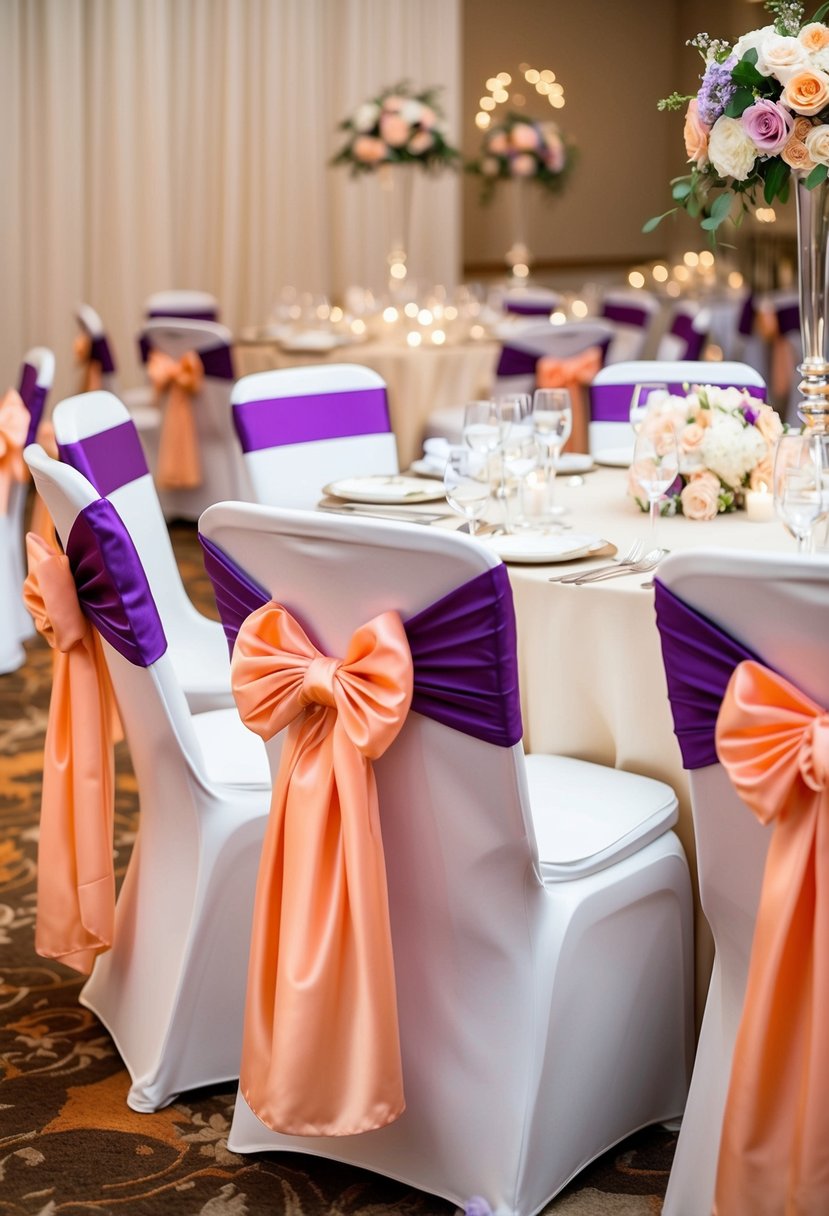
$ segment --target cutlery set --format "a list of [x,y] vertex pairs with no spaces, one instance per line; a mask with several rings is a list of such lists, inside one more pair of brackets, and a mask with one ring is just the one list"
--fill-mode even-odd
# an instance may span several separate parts
[[[608,565],[596,567],[586,572],[574,572],[563,576],[552,578],[548,581],[572,584],[578,586],[633,574],[649,573],[653,571],[669,550],[662,548],[655,548],[645,554],[642,542],[636,542],[623,557]],[[652,583],[645,583],[643,587],[652,586]]]

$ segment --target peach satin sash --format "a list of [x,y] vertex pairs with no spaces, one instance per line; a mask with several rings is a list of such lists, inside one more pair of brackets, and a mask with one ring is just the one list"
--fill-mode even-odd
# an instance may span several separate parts
[[24,600],[37,628],[54,650],[53,684],[45,745],[38,861],[36,950],[42,957],[57,959],[85,975],[90,973],[96,957],[112,944],[115,898],[113,854],[114,777],[113,744],[118,734],[115,702],[99,638],[82,612],[68,559],[31,532],[26,537],[29,573],[24,585]]
[[147,372],[156,394],[156,403],[161,404],[166,392],[167,397],[160,434],[156,478],[160,487],[171,489],[186,489],[198,487],[203,482],[197,429],[193,406],[193,396],[200,391],[204,378],[204,369],[200,356],[194,351],[187,351],[179,361],[154,348],[149,354]]
[[544,355],[538,362],[536,368],[536,383],[539,388],[565,388],[569,390],[572,402],[573,421],[572,434],[562,450],[576,452],[588,452],[589,399],[585,391],[602,367],[602,352],[599,347],[591,347],[578,354],[567,358],[555,358]]
[[75,361],[82,369],[80,392],[96,391],[102,389],[102,363],[92,357],[92,340],[88,334],[82,333],[76,336],[73,345]]
[[255,898],[240,1082],[245,1099],[261,1121],[275,1130],[295,1135],[350,1135],[387,1125],[403,1113],[404,1100],[385,868],[373,762],[390,746],[406,719],[412,696],[412,659],[401,620],[396,612],[385,612],[354,632],[343,660],[322,656],[287,609],[271,601],[250,615],[241,626],[231,661],[232,684],[240,715],[247,726],[267,741],[287,726],[264,844]]
[[30,422],[30,415],[19,393],[14,389],[8,389],[0,402],[0,514],[7,515],[12,481],[23,483],[28,479],[28,471],[22,456],[28,433]]
[[781,334],[776,314],[772,309],[760,308],[756,315],[756,328],[770,349],[769,359],[770,365],[769,379],[774,400],[783,406],[788,402],[791,386],[797,372],[796,363],[792,348],[785,335]]
[[824,1216],[829,1210],[829,796],[829,714],[783,678],[753,660],[738,664],[726,690],[717,725],[717,753],[739,795],[764,824],[773,823],[756,924],[742,1018],[736,1042],[721,1139],[714,1212],[720,1216]]

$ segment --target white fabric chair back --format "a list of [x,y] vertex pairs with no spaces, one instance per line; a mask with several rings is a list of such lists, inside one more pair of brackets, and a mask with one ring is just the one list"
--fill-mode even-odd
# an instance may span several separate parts
[[649,291],[622,288],[606,291],[603,295],[598,315],[613,326],[614,335],[605,360],[606,364],[639,359],[643,357],[661,308],[659,299]]
[[[256,502],[270,505],[313,509],[321,496],[324,486],[343,477],[398,473],[396,440],[390,429],[383,378],[370,369],[352,364],[330,364],[259,372],[242,378],[234,386],[231,399],[238,451],[240,443]],[[359,405],[368,396],[372,403],[361,421]],[[252,432],[261,425],[271,435],[255,438]],[[249,425],[252,412],[256,415],[256,424]]]
[[[663,1216],[708,1216],[712,1208],[720,1134],[734,1043],[740,1019],[764,863],[772,829],[764,828],[738,797],[724,769],[716,764],[689,772],[701,904],[715,941],[715,958],[688,1101],[664,1205]],[[829,604],[829,564],[812,558],[705,549],[668,556],[659,568],[659,579],[674,593],[785,676],[820,705],[829,706],[829,647],[822,643]]]
[[[170,1102],[180,1091],[233,1079],[238,1075],[246,965],[254,883],[270,794],[269,770],[260,740],[241,727],[235,709],[191,715],[168,650],[148,667],[133,665],[104,640],[103,646],[138,785],[140,804],[139,836],[117,901],[113,949],[99,956],[80,998],[108,1026],[133,1080],[127,1103],[137,1110],[151,1111]],[[90,482],[72,467],[50,459],[37,444],[26,449],[26,460],[64,543],[78,514],[100,496]]]
[[[615,453],[621,463],[632,459],[635,438],[626,411],[621,417],[608,418],[606,414],[617,411],[603,408],[601,401],[603,391],[612,386],[629,386],[631,396],[635,385],[646,383],[666,383],[676,392],[682,392],[682,385],[707,384],[766,390],[762,375],[751,366],[737,362],[717,362],[656,359],[616,363],[601,369],[591,384],[591,419],[588,430],[589,451],[595,458],[609,458],[608,453]],[[630,395],[625,399],[628,411]]]
[[158,291],[147,297],[144,306],[144,314],[146,319],[174,317],[212,322],[219,321],[219,306],[217,298],[210,293],[194,290],[176,290]]
[[54,407],[53,424],[62,460],[83,472],[101,496],[111,500],[131,535],[142,562],[167,636],[169,654],[192,708],[199,710],[231,705],[228,655],[221,625],[198,612],[185,591],[156,489],[144,461],[136,429],[127,408],[111,393],[100,391],[67,398]]
[[[613,329],[610,324],[599,320],[567,323],[558,325],[545,321],[524,324],[504,340],[496,372],[493,391],[495,396],[517,392],[533,392],[536,384],[535,366],[541,357],[564,359],[577,355],[594,346],[600,347],[604,356],[613,338]],[[521,369],[522,363],[526,365],[526,370]]]

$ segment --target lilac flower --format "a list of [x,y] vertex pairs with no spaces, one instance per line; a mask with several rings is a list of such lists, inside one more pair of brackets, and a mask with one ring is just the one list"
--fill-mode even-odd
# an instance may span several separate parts
[[748,425],[754,426],[760,416],[760,411],[749,405],[745,405],[742,411],[745,419]]
[[698,111],[700,119],[710,127],[724,112],[736,89],[730,73],[737,61],[732,55],[722,64],[712,61],[706,68],[698,94]]
[[491,1208],[485,1199],[479,1196],[473,1196],[466,1203],[463,1210],[465,1216],[493,1216]]

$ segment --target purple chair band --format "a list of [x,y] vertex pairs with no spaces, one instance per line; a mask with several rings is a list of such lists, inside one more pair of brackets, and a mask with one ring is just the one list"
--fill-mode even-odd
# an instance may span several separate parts
[[43,414],[48,393],[48,387],[37,384],[38,371],[34,366],[24,362],[21,367],[18,389],[19,394],[30,415],[29,427],[26,440],[26,445],[35,441],[38,428]]
[[693,319],[685,313],[679,313],[675,317],[670,327],[669,334],[685,342],[685,349],[679,358],[689,361],[699,360],[707,339],[707,335],[695,329]]
[[743,304],[738,321],[737,332],[744,337],[748,337],[753,334],[756,315],[756,306],[753,294],[748,294]]
[[92,338],[90,348],[90,361],[99,362],[102,374],[114,374],[116,370],[114,359],[109,344],[108,340],[104,334],[99,336]]
[[73,523],[66,545],[66,552],[75,581],[82,610],[101,635],[117,652],[134,665],[145,667],[158,660],[166,651],[167,643],[156,606],[143,568],[131,537],[116,510],[106,499],[98,499],[83,509]]
[[149,473],[144,453],[133,422],[128,420],[115,427],[94,434],[77,441],[58,445],[60,459],[83,474],[103,497]]
[[800,310],[798,304],[792,304],[781,308],[775,314],[778,328],[778,332],[782,335],[798,331],[800,327]]
[[715,736],[717,718],[728,683],[736,666],[744,660],[762,660],[703,615],[672,593],[657,577],[655,581],[655,608],[674,726],[685,769],[694,769],[717,763]]
[[525,375],[534,375],[537,363],[541,354],[509,345],[504,345],[501,350],[499,361],[495,373],[496,377],[503,377]]
[[[516,650],[516,631],[512,595],[506,568],[502,564],[467,582],[404,623],[414,663],[414,689],[412,709],[440,723],[487,742],[506,747],[516,744],[522,737]],[[219,546],[200,534],[207,573],[213,582],[217,604],[231,652],[241,625],[249,614],[271,600],[270,593],[249,577]]]
[[186,319],[199,321],[218,322],[218,312],[216,308],[199,309],[185,309],[176,307],[158,310],[152,309],[147,311],[146,315],[147,319],[161,319],[168,317],[179,319]]
[[[222,380],[235,380],[235,373],[231,348],[223,343],[218,346],[197,351],[203,366],[205,376]],[[139,354],[142,364],[146,364],[152,349],[152,345],[147,334],[142,332],[138,339]]]
[[651,315],[648,310],[632,305],[622,305],[611,301],[603,304],[599,315],[604,319],[620,324],[642,329],[647,327],[651,319]]
[[556,306],[554,301],[545,302],[537,300],[535,301],[517,301],[507,300],[504,304],[504,310],[509,314],[525,316],[549,316],[554,310]]
[[[628,422],[632,395],[635,386],[632,382],[623,384],[593,384],[590,388],[590,401],[591,421]],[[739,388],[761,401],[765,399],[765,390],[762,386],[736,384],[731,386]],[[689,383],[672,382],[667,385],[671,393],[683,396],[689,389]],[[712,369],[716,369],[717,364],[711,363]]]
[[387,434],[391,429],[385,387],[275,398],[232,404],[233,421],[243,452],[250,452],[322,440],[376,434]]

